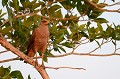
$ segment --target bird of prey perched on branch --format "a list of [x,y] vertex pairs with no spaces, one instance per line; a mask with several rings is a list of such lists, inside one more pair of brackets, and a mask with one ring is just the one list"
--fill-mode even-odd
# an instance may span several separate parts
[[44,66],[43,59],[45,51],[47,47],[47,45],[49,38],[49,31],[48,27],[49,21],[45,19],[43,19],[40,23],[39,27],[36,28],[33,32],[31,36],[29,41],[26,55],[28,55],[30,57],[34,57],[37,52],[40,51],[42,54],[42,66]]

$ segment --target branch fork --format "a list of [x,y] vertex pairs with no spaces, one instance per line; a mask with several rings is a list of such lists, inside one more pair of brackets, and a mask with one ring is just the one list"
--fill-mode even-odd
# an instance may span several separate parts
[[42,67],[38,62],[36,66],[36,62],[31,58],[30,58],[22,53],[22,52],[17,49],[8,42],[7,41],[7,40],[1,37],[0,38],[0,44],[8,50],[10,50],[10,51],[18,56],[23,59],[28,63],[36,68],[36,69],[41,75],[43,79],[50,79],[44,67]]

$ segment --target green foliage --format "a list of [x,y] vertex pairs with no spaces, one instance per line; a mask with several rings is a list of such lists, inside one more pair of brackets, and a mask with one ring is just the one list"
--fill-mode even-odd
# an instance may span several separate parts
[[9,8],[11,7],[6,6],[8,14],[8,19],[11,26],[12,26],[13,17],[12,13],[12,9]]
[[18,71],[12,71],[10,74],[11,77],[13,78],[24,79],[20,71],[16,70]]
[[103,23],[107,23],[108,21],[106,19],[102,18],[97,18],[93,20],[96,22]]
[[[50,36],[50,46],[47,51],[46,56],[53,55],[51,52],[53,50],[59,52],[59,53],[64,52],[66,53],[66,51],[63,47],[72,48],[77,44],[80,44],[80,40],[83,38],[89,39],[91,41],[90,42],[96,41],[98,45],[100,44],[95,40],[100,39],[102,38],[108,40],[106,39],[120,40],[120,35],[119,30],[120,32],[119,24],[117,27],[115,24],[109,25],[107,20],[104,18],[99,16],[104,12],[102,11],[97,9],[93,6],[86,1],[88,0],[70,0],[62,1],[58,0],[55,2],[54,2],[51,0],[49,2],[46,0],[41,1],[39,0],[35,0],[31,1],[27,0],[2,0],[2,3],[3,7],[6,6],[8,16],[8,20],[7,22],[3,24],[2,22],[6,20],[3,18],[6,13],[2,13],[2,10],[0,10],[0,22],[1,28],[0,26],[0,31],[3,35],[5,37],[8,39],[10,39],[9,42],[13,45],[18,48],[23,52],[25,53],[29,38],[30,38],[30,34],[37,26],[38,28],[39,23],[42,18],[41,16],[48,17],[49,20],[51,21],[49,26]],[[72,11],[73,9],[77,9],[76,10],[82,17],[87,16],[89,20],[88,21],[87,23],[82,23],[84,24],[79,25],[80,20],[79,22],[80,17],[77,16],[77,14],[73,14]],[[99,3],[99,0],[93,0],[91,1],[101,7],[102,5],[102,8],[106,6],[108,4],[103,3]],[[107,28],[105,29],[102,28],[105,27],[101,25],[104,24],[106,23]],[[33,13],[38,13],[39,11],[41,15],[37,15]],[[97,24],[96,28],[93,24],[92,24],[93,22]],[[64,13],[65,9],[68,13]],[[47,61],[47,58],[45,58],[45,61]],[[63,7],[64,9],[62,12]]]
[[[7,12],[5,13],[2,12],[2,8],[0,11],[0,33],[2,33],[3,37],[4,37],[13,45],[17,48],[24,53],[26,53],[27,45],[28,45],[28,41],[30,37],[31,33],[39,24],[42,18],[45,17],[49,20],[50,20],[49,30],[50,32],[50,38],[49,42],[50,46],[48,48],[45,53],[44,61],[48,62],[47,56],[54,56],[54,53],[50,52],[53,51],[61,53],[63,52],[66,53],[65,47],[70,48],[68,49],[74,48],[76,44],[81,44],[81,40],[84,38],[88,39],[91,42],[95,41],[99,46],[101,46],[98,40],[99,39],[105,39],[103,40],[111,39],[114,44],[114,42],[115,40],[120,41],[120,25],[111,24],[105,19],[106,18],[99,16],[105,12],[96,8],[92,5],[86,0],[38,0],[2,0],[2,3],[1,3],[3,7],[6,7]],[[22,74],[19,72],[21,71],[16,71],[10,72],[10,67],[6,68],[0,67],[0,78],[9,79],[14,78],[23,79]],[[103,3],[99,3],[100,0],[90,0],[99,7],[102,8],[103,8],[108,4]],[[80,21],[85,19],[84,18],[88,20],[84,23],[83,23]],[[6,19],[4,16],[6,13],[8,17]],[[31,79],[29,75],[27,79]],[[116,1],[114,0],[110,0],[114,2]],[[105,30],[104,26],[107,26]],[[93,25],[96,24],[96,26]],[[40,55],[42,54],[40,53],[39,53]]]
[[56,5],[51,6],[48,10],[48,13],[50,17],[61,18],[62,18],[61,9],[60,11],[61,6],[56,4]]
[[[16,70],[17,71],[12,71],[11,73],[11,67],[4,68],[2,65],[0,68],[0,79],[14,79],[12,78],[17,79],[24,79],[20,71]],[[29,79],[31,79],[29,75],[28,78]]]
[[2,6],[5,7],[3,6],[7,5],[8,0],[2,0]]
[[28,79],[31,79],[30,75],[28,75]]

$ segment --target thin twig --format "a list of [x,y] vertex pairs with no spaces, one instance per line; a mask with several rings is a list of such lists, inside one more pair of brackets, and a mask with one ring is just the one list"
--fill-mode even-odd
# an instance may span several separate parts
[[120,48],[116,48],[116,52],[118,50],[120,50]]
[[114,53],[116,53],[117,46],[116,39],[115,42],[113,42],[115,50],[114,49]]
[[[73,52],[75,53],[70,52],[72,53],[63,54],[61,55],[49,56],[49,58],[56,58],[63,57],[71,55],[82,56],[104,56],[102,57],[107,56],[112,56],[117,55],[115,56],[120,56],[120,53],[116,53],[104,54],[96,54],[84,53],[79,53]],[[39,57],[38,56],[38,58],[39,58]],[[40,58],[41,58],[41,57],[40,56]]]
[[7,52],[9,51],[7,50],[3,51],[1,51],[0,54]]
[[113,10],[103,9],[101,8],[96,4],[89,0],[87,0],[88,3],[97,9],[102,11],[111,12],[116,12],[120,13],[120,11],[118,10]]
[[113,4],[109,5],[106,6],[109,6],[120,5],[120,1]]
[[82,42],[88,39],[84,39],[82,40],[78,43],[76,47],[73,48],[72,52],[73,54],[75,50],[81,45],[89,43],[89,40],[83,43]]
[[0,63],[9,62],[9,61],[20,60],[20,58],[16,57],[17,58],[12,58],[4,60],[1,60]]
[[103,40],[100,46],[99,46],[93,50],[88,53],[92,53],[98,49],[103,45],[111,41],[112,40],[108,40],[104,42],[104,38]]
[[58,70],[59,69],[69,69],[82,70],[87,70],[83,68],[79,68],[69,67],[50,67],[46,66],[45,68]]

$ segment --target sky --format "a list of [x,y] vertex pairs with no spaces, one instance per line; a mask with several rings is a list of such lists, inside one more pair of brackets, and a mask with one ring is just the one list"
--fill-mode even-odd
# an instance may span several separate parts
[[[63,66],[73,67],[77,67],[84,68],[87,70],[81,70],[63,69],[54,70],[50,69],[46,69],[51,79],[120,79],[120,74],[119,76],[120,70],[120,56],[101,57],[89,56],[76,56],[72,55],[70,56],[58,58],[50,58],[48,59],[48,63],[45,63],[46,66],[58,67],[60,66],[65,67]],[[15,60],[17,61],[13,61],[4,63],[0,63],[0,67],[1,66],[7,67],[11,65],[12,72],[14,70],[20,70],[22,73],[25,79],[27,79],[27,76],[30,74],[32,78],[33,79],[42,79],[39,74],[34,67],[28,64],[23,63],[23,61]],[[116,24],[120,25],[119,20],[120,22],[120,14],[116,13],[105,13],[100,17],[105,17],[110,23],[114,22]],[[97,46],[97,44],[95,43],[90,43],[92,44],[83,45],[79,47],[76,51],[77,52],[85,52],[89,51],[93,48]],[[113,47],[112,43],[107,43],[109,44],[104,45],[101,49],[96,51],[98,53],[112,53],[113,51]],[[17,57],[17,56],[10,52],[5,52],[7,53],[0,54],[0,60],[12,58]],[[1,45],[0,47],[0,51],[5,50]],[[117,6],[112,9],[120,8]],[[120,47],[120,42],[118,42],[118,46]],[[40,61],[39,61],[40,63],[42,62]],[[120,51],[118,51],[119,52],[120,54]],[[0,6],[1,8],[1,4]]]

